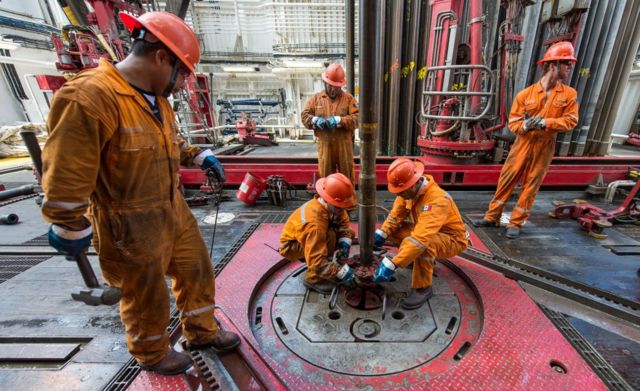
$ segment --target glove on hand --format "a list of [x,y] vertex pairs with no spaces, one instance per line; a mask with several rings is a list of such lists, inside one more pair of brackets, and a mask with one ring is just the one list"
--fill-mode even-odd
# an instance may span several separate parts
[[340,238],[337,245],[338,253],[337,257],[340,259],[345,259],[349,258],[351,245],[352,242],[350,238]]
[[315,129],[321,129],[323,130],[328,129],[327,121],[325,118],[321,117],[313,117],[312,122],[313,125]]
[[355,275],[353,271],[349,266],[345,264],[338,272],[336,276],[340,281],[340,283],[347,286],[351,286],[353,284],[355,277]]
[[92,235],[93,237],[91,226],[82,230],[74,230],[66,229],[58,225],[52,224],[48,232],[48,239],[50,245],[62,254],[72,256],[76,256],[87,251],[91,243]]
[[396,267],[395,265],[389,258],[385,257],[380,263],[377,268],[374,274],[373,282],[379,283],[380,282],[386,282],[393,281]]
[[377,228],[374,235],[374,248],[381,248],[384,244],[385,241],[388,235],[381,230]]
[[224,170],[219,160],[212,155],[208,155],[204,160],[201,166],[202,170],[212,169],[220,182],[225,182],[226,178]]
[[327,119],[327,125],[328,129],[335,129],[340,124],[341,120],[342,119],[338,116],[332,116],[328,118]]

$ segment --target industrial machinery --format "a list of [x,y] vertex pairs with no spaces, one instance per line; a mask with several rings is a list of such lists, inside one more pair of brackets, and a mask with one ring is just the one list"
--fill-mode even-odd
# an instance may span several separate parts
[[241,112],[241,116],[236,122],[236,128],[238,133],[239,141],[244,144],[251,145],[251,144],[256,145],[270,146],[279,144],[275,140],[274,134],[256,132],[256,122],[251,117],[250,113]]

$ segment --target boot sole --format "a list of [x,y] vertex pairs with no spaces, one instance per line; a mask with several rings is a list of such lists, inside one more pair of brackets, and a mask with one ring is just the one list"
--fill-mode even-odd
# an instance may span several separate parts
[[172,371],[162,371],[155,369],[150,366],[142,365],[140,365],[141,369],[146,370],[144,371],[154,372],[164,376],[172,376],[184,373],[188,370],[193,367],[193,362],[192,362],[187,366],[181,369],[177,369]]
[[433,294],[431,294],[424,302],[418,305],[407,305],[403,302],[400,303],[400,307],[407,310],[412,310],[417,309],[421,307],[429,301],[433,296]]
[[224,354],[229,353],[233,351],[240,345],[241,341],[242,340],[238,340],[236,343],[230,346],[222,348],[218,348],[212,345],[188,345],[189,350],[198,350],[211,349],[218,354]]

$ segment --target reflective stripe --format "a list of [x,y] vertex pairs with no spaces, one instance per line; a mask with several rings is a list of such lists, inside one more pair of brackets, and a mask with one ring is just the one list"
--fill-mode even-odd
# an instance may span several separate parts
[[422,250],[426,250],[428,248],[414,238],[410,236],[405,239],[405,240],[409,241],[415,245],[417,247]]
[[71,240],[76,240],[85,238],[91,235],[92,231],[92,225],[82,230],[77,231],[69,230],[63,228],[57,225],[53,224],[51,227],[52,231],[58,236],[64,239]]
[[516,206],[515,205],[514,209],[518,210],[524,213],[528,213],[529,211],[529,210]]
[[453,200],[453,199],[448,192],[445,192],[445,197],[449,199],[449,200]]
[[494,202],[500,205],[506,204],[505,203],[505,202],[500,200],[495,200]]
[[306,203],[302,205],[300,209],[300,214],[301,224],[302,226],[306,225],[306,220],[305,211],[307,203]]
[[351,246],[352,242],[352,239],[347,237],[342,237],[337,241],[340,242],[338,243],[343,242]]
[[87,206],[88,206],[88,202],[87,201],[81,202],[74,202],[56,201],[52,201],[45,198],[43,201],[43,205],[45,205],[48,207],[65,210],[72,210],[80,207]]
[[394,223],[399,224],[399,221],[394,217],[390,215],[389,215],[386,220],[388,220]]
[[572,114],[568,114],[567,116],[573,119],[578,120],[578,117]]
[[149,337],[143,338],[138,337],[128,333],[128,334],[134,342],[147,342],[156,341],[162,339],[163,335],[162,334],[158,335],[154,335]]
[[514,117],[516,118],[509,119],[509,123],[515,122],[523,120],[523,117]]
[[[212,151],[209,149],[205,149],[205,150],[198,154],[193,160],[194,164],[198,165],[196,166],[201,166],[204,161],[206,157],[214,155]],[[183,146],[183,148],[186,144],[186,142]],[[184,148],[181,149],[184,150]]]
[[214,304],[196,309],[190,311],[186,311],[182,313],[184,316],[189,317],[201,314],[211,310],[214,310],[215,306]]

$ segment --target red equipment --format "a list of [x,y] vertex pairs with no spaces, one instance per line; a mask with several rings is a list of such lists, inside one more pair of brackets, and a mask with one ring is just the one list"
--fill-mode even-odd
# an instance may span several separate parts
[[257,176],[252,174],[251,172],[247,172],[236,194],[237,198],[246,204],[250,206],[255,204],[257,200],[266,187],[267,181]]
[[577,219],[580,226],[584,229],[588,231],[589,235],[599,239],[605,239],[608,235],[603,233],[604,229],[611,227],[613,222],[619,219],[626,219],[638,221],[640,218],[640,206],[636,197],[640,188],[640,180],[638,180],[620,207],[612,211],[608,211],[590,204],[575,204],[563,205],[556,207],[554,211],[548,213],[550,217],[559,219],[568,218]]
[[264,133],[256,133],[256,122],[249,117],[243,111],[241,114],[241,119],[236,121],[236,127],[239,137],[239,141],[246,144],[269,146],[277,145],[273,135]]

